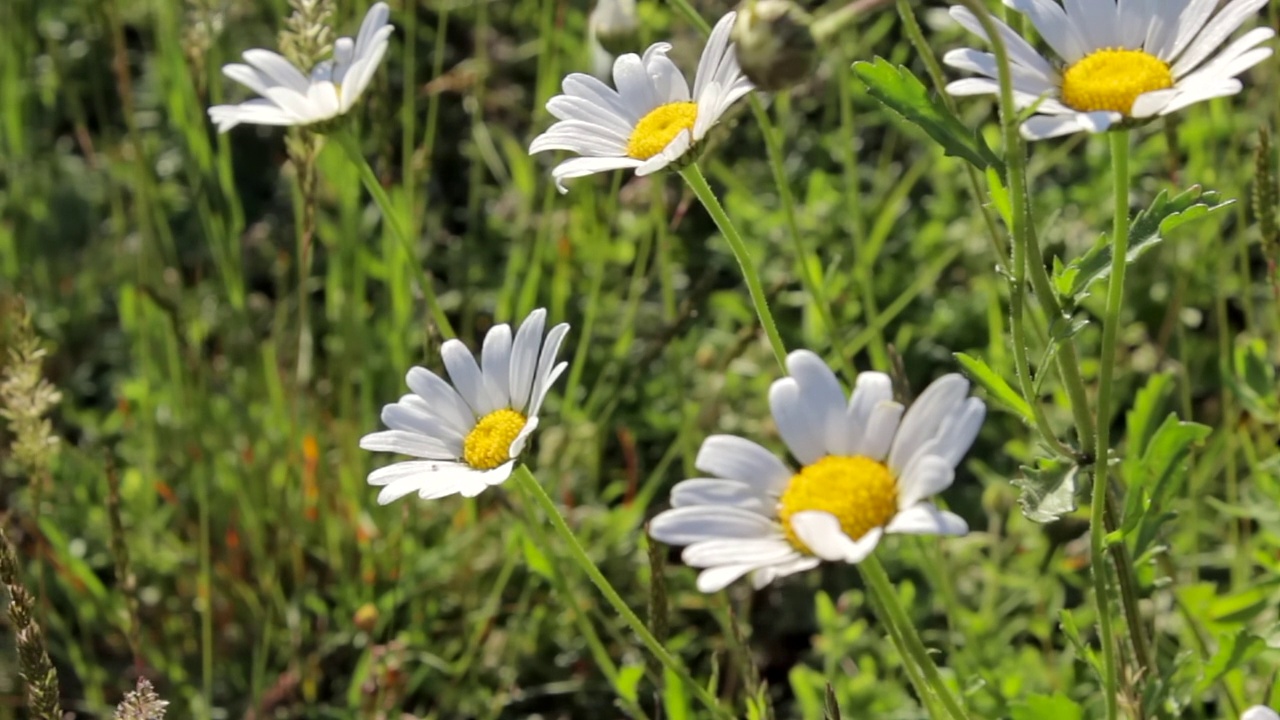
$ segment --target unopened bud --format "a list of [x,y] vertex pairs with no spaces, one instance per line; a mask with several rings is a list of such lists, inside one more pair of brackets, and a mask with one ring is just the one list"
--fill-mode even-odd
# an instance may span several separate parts
[[365,603],[357,609],[353,619],[357,628],[365,632],[372,632],[376,627],[379,617],[379,613],[377,607],[371,603]]
[[735,42],[738,63],[747,77],[761,90],[777,91],[799,84],[811,75],[817,57],[817,44],[810,29],[811,17],[791,0],[742,0],[730,38]]
[[605,50],[614,56],[637,51],[639,44],[639,22],[635,0],[599,0],[589,18],[589,28],[597,43]]

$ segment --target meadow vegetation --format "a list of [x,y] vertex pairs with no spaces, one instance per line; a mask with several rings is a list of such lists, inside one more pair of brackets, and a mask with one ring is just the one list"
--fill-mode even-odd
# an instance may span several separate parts
[[[106,717],[138,686],[119,717],[157,717],[149,682],[172,718],[946,718],[951,694],[971,718],[1231,718],[1280,694],[1280,392],[1280,298],[1274,134],[1280,125],[1280,61],[1274,55],[1241,75],[1243,90],[1108,136],[1083,133],[1029,143],[1003,132],[996,101],[942,94],[937,85],[966,76],[937,62],[948,49],[984,46],[937,5],[839,0],[800,3],[826,23],[811,73],[735,103],[703,144],[698,164],[753,259],[783,347],[817,352],[851,388],[857,372],[885,371],[904,401],[946,373],[965,372],[989,412],[942,502],[970,526],[964,537],[890,536],[874,554],[896,602],[877,594],[863,566],[831,562],[754,590],[748,581],[705,595],[677,549],[649,540],[645,528],[712,434],[740,434],[786,456],[767,399],[782,371],[718,220],[677,172],[616,171],[554,184],[551,154],[529,155],[530,141],[554,122],[545,107],[567,73],[594,71],[586,3],[557,0],[392,0],[390,49],[367,90],[330,136],[246,124],[218,134],[206,110],[248,96],[219,70],[249,48],[275,48],[293,10],[287,0],[5,0],[0,3],[0,510],[0,580],[12,593],[13,618],[0,619],[0,718]],[[454,335],[476,350],[495,323],[518,323],[537,307],[572,327],[559,356],[569,362],[522,457],[590,558],[699,689],[654,657],[583,572],[520,477],[473,498],[405,499],[380,507],[366,476],[393,458],[359,448],[416,364],[442,374],[440,345]],[[734,6],[727,0],[639,1],[636,36],[610,39],[615,52],[666,40],[691,81],[709,27]],[[901,608],[938,669],[941,692],[888,630],[887,603]],[[1117,228],[1131,241],[1119,306],[1108,305]],[[324,22],[351,36],[369,6],[338,0]],[[1116,136],[1128,147],[1122,225],[1113,214]],[[1245,27],[1280,25],[1276,0]],[[1110,447],[1110,481],[1092,487]]]

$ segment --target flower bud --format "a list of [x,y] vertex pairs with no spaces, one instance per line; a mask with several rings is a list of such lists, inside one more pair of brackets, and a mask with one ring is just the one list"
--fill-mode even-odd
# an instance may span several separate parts
[[738,9],[738,14],[730,37],[735,43],[737,61],[745,74],[760,90],[777,91],[799,84],[811,75],[817,57],[817,45],[810,28],[810,16],[791,0],[743,0]]
[[601,48],[615,56],[630,52],[637,52],[639,44],[639,23],[636,4],[636,0],[599,0],[589,17],[589,28],[592,35]]

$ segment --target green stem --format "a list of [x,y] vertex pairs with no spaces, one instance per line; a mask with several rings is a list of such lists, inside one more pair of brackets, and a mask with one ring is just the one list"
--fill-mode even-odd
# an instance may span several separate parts
[[758,272],[745,244],[707,182],[695,161],[679,171],[681,175],[711,216],[729,244],[734,255],[739,264],[757,315],[764,330],[780,367],[786,373],[786,350],[769,308]]
[[420,287],[432,318],[443,335],[447,338],[455,337],[455,333],[435,294],[432,282],[420,261],[416,258],[412,242],[387,194],[365,158],[355,137],[346,129],[336,131],[329,136],[339,144],[359,173],[362,183],[380,209],[384,222],[400,242],[408,264],[416,270]]
[[716,697],[694,679],[678,660],[672,656],[652,634],[642,620],[630,608],[600,571],[579,542],[554,503],[526,466],[521,465],[516,468],[515,477],[524,489],[541,506],[561,540],[568,549],[572,560],[579,566],[601,593],[612,608],[618,613],[647,648],[663,665],[681,679],[691,692],[717,717],[725,717],[725,712]]
[[569,606],[572,619],[582,635],[593,658],[630,717],[642,720],[648,720],[648,716],[635,702],[626,698],[620,685],[618,669],[598,635],[586,611],[579,605],[578,598],[570,589],[561,567],[560,557],[551,551],[551,546],[531,504],[532,494],[522,483],[521,489],[525,502],[521,516],[534,543],[542,547],[551,557],[551,562],[547,563],[549,576],[553,588],[561,597],[562,602]]
[[886,573],[876,557],[872,555],[859,563],[858,568],[867,586],[876,597],[876,603],[883,612],[882,621],[900,636],[902,645],[906,646],[907,655],[923,673],[928,690],[938,699],[955,720],[965,720],[969,718],[961,702],[945,684],[937,667],[933,662],[901,603]]
[[[786,176],[781,135],[770,121],[768,113],[757,96],[753,93],[750,97],[750,105],[764,137],[774,182],[777,187],[800,273],[800,277],[806,291],[811,297],[830,340],[833,348],[838,348],[836,325],[821,275],[815,276],[811,263],[812,253],[805,243],[797,222],[794,197]],[[843,353],[836,351],[835,356],[842,372],[851,383],[856,374],[848,357]]]
[[1115,642],[1112,626],[1105,553],[1105,516],[1109,467],[1110,433],[1110,419],[1117,337],[1124,286],[1129,228],[1129,170],[1128,165],[1129,139],[1127,130],[1110,132],[1114,190],[1114,221],[1112,237],[1112,261],[1104,315],[1099,387],[1095,421],[1099,454],[1091,500],[1091,557],[1103,655],[1104,679],[1106,686],[1107,718],[1116,718],[1116,694],[1118,685]]

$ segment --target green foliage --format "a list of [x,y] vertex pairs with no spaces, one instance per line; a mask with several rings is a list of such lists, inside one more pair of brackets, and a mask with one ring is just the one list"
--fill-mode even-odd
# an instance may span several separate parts
[[1076,494],[1079,489],[1078,484],[1079,466],[1066,460],[1043,458],[1038,460],[1035,466],[1025,466],[1021,468],[1022,476],[1012,480],[1013,484],[1022,490],[1019,499],[1023,514],[1029,519],[1041,523],[1053,522],[1077,509]]
[[862,61],[853,63],[853,72],[866,87],[869,93],[899,117],[923,130],[949,155],[962,158],[981,170],[992,168],[1003,174],[1002,162],[987,145],[981,134],[966,127],[937,99],[932,97],[921,81],[906,67],[893,64],[880,56],[870,62]]

